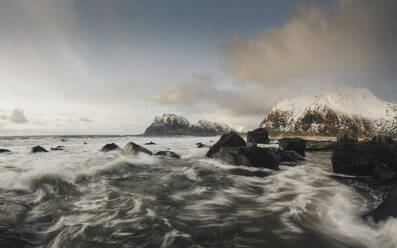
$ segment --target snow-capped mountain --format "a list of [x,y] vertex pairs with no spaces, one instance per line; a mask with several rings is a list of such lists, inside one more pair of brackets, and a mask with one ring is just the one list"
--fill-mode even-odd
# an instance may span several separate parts
[[378,98],[370,91],[367,89],[348,88],[350,89],[333,89],[322,93],[311,95],[304,95],[279,102],[273,108],[263,121],[260,126],[269,129],[273,134],[317,135],[333,136],[341,132],[353,132],[361,136],[370,137],[377,134],[397,135],[397,104],[387,101],[383,101]]
[[149,136],[179,135],[205,136],[213,136],[223,134],[233,130],[227,125],[216,122],[214,122],[203,120],[198,121],[196,124],[192,124],[184,117],[173,114],[164,114],[160,117],[156,116],[154,120],[151,124],[145,131],[144,135]]

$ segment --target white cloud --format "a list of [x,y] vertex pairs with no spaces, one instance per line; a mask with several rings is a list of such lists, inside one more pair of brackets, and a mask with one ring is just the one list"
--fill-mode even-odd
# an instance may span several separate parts
[[15,108],[17,109],[14,109],[10,116],[7,119],[12,122],[15,123],[25,123],[29,122],[29,121],[24,114],[24,110],[20,108]]

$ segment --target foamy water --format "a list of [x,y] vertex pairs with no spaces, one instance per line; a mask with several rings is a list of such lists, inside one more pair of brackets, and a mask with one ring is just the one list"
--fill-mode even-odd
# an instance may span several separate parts
[[[0,148],[8,148],[13,152],[0,154],[0,246],[9,247],[312,247],[397,247],[397,222],[394,218],[375,225],[364,222],[360,217],[380,202],[376,196],[367,194],[363,195],[353,189],[330,178],[331,173],[330,153],[309,153],[305,162],[295,167],[282,166],[280,171],[262,170],[271,174],[266,177],[242,176],[236,169],[255,171],[259,169],[234,166],[204,157],[207,149],[199,149],[194,145],[198,142],[210,145],[219,138],[188,137],[180,138],[109,137],[97,138],[88,137],[68,138],[65,143],[56,137],[0,140]],[[168,149],[182,155],[181,159],[170,159],[144,155],[136,156],[124,156],[119,152],[104,153],[99,151],[104,144],[114,142],[122,147],[130,140],[141,145],[152,140],[158,145],[145,146],[154,152]],[[60,145],[65,146],[65,151],[31,154],[29,148],[38,144],[48,149]]]

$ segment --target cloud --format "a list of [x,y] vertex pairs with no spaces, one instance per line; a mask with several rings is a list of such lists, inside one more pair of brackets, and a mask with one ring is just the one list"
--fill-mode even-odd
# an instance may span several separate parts
[[17,109],[14,109],[10,116],[7,119],[12,122],[15,123],[26,123],[30,121],[25,117],[24,112],[24,110],[20,108],[15,108]]
[[86,117],[82,117],[81,119],[80,117],[80,121],[85,122],[92,122],[94,121]]
[[397,0],[341,0],[334,2],[333,6],[308,3],[297,4],[289,21],[283,26],[279,28],[269,28],[255,38],[248,40],[238,36],[226,43],[221,49],[225,59],[221,67],[225,72],[230,73],[239,84],[254,84],[267,85],[277,84],[281,87],[288,87],[296,85],[307,86],[313,85],[318,86],[349,83],[355,86],[375,88],[377,90],[396,89],[396,81],[397,51],[394,46],[397,42]]
[[270,107],[263,100],[264,96],[271,97],[261,89],[254,88],[234,89],[221,88],[213,77],[208,74],[193,75],[193,78],[184,83],[178,84],[171,87],[160,93],[149,98],[150,101],[158,105],[165,106],[186,106],[188,107],[201,106],[208,111],[210,110],[233,116],[248,116],[263,115],[265,110]]

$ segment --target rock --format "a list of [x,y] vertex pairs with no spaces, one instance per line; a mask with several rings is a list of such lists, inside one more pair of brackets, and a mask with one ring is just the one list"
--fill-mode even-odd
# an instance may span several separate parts
[[381,163],[374,167],[373,172],[373,177],[378,180],[381,181],[389,181],[393,179],[395,177],[396,173],[385,164],[383,163]]
[[362,144],[357,144],[353,145],[349,145],[338,147],[335,151],[332,156],[332,163],[334,172],[344,174],[360,176],[371,176],[373,170],[375,166],[382,162],[388,164],[391,156],[388,146],[384,145]]
[[4,149],[0,148],[0,153],[12,152],[10,150],[6,149]]
[[265,177],[269,175],[267,172],[261,170],[257,170],[251,171],[253,170],[249,170],[237,168],[235,169],[233,169],[229,170],[229,173],[233,175],[243,176],[252,177],[261,177],[261,178]]
[[196,143],[197,148],[205,148],[210,146],[200,143]]
[[232,165],[242,165],[254,167],[258,167],[272,169],[277,170],[279,169],[280,157],[274,152],[265,148],[254,146],[248,147],[221,147],[220,150],[213,155],[214,158],[219,159],[228,163]]
[[106,144],[106,145],[102,147],[100,151],[104,152],[115,151],[121,150],[121,148],[117,145],[114,143],[109,143],[111,144]]
[[64,150],[65,147],[63,146],[58,146],[54,148],[51,148],[51,150],[55,151]]
[[32,154],[33,153],[42,152],[49,152],[47,150],[40,146],[36,146],[32,148],[31,149]]
[[126,144],[123,150],[125,151],[123,152],[129,154],[133,154],[135,155],[139,153],[144,153],[150,155],[154,154],[149,150],[145,148],[144,147],[132,142],[130,142]]
[[63,138],[62,137],[61,142],[66,142],[67,140]]
[[355,135],[351,133],[343,133],[345,134],[341,134],[337,135],[337,142],[341,144],[356,144],[358,141],[357,135]]
[[84,145],[87,145],[87,142],[84,142]]
[[390,217],[397,217],[397,189],[394,189],[384,201],[384,202],[380,204],[377,208],[364,216],[365,220],[366,219],[372,218],[375,222],[383,221]]
[[286,150],[288,151],[284,151],[279,154],[281,159],[281,162],[295,162],[305,160],[305,158],[298,154],[298,153],[294,151],[290,151]]
[[158,156],[165,156],[173,158],[178,158],[178,160],[181,156],[178,154],[174,152],[170,151],[160,151],[156,153],[153,155]]
[[285,151],[291,150],[296,152],[302,156],[305,156],[306,141],[300,138],[284,138],[280,140],[279,141],[279,146]]
[[394,142],[392,137],[390,136],[380,135],[376,135],[378,136],[373,137],[371,141],[372,144],[393,144]]
[[270,140],[268,136],[268,130],[264,128],[260,128],[256,129],[247,133],[247,141],[248,143],[261,144],[267,144],[271,141]]
[[240,137],[237,133],[233,132],[231,132],[221,136],[221,137],[210,149],[207,153],[206,156],[209,157],[213,157],[214,154],[219,151],[221,147],[244,147],[247,145],[244,139]]
[[156,145],[156,143],[155,143],[151,141],[152,142],[145,143],[145,145]]

